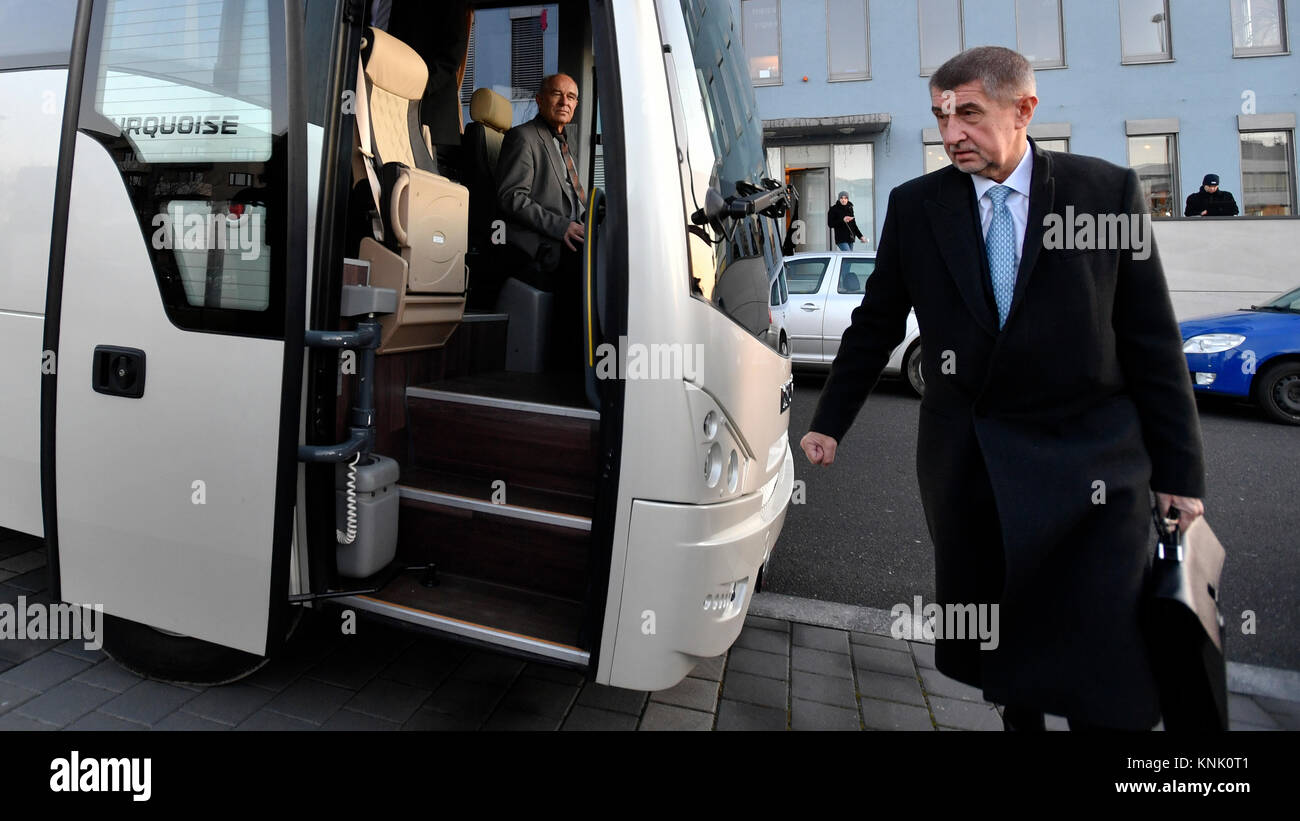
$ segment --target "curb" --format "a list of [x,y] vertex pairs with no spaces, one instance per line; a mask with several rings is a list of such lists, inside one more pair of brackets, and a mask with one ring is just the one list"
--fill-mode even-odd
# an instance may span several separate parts
[[[887,610],[797,597],[774,593],[761,592],[754,595],[748,612],[753,615],[841,630],[859,632],[892,638],[890,628],[894,619]],[[1300,671],[1227,661],[1227,685],[1231,692],[1300,702]],[[910,640],[919,643],[934,643],[919,636]]]

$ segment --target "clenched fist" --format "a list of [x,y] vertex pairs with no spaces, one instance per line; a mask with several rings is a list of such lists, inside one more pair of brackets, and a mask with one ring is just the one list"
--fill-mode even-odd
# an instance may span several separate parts
[[815,432],[808,432],[801,440],[800,444],[808,460],[815,465],[830,466],[833,462],[835,457],[837,442],[834,438]]

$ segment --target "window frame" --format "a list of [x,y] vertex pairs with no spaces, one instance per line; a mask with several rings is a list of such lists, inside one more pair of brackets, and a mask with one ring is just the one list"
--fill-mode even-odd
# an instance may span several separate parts
[[[1060,57],[1058,62],[1031,62],[1031,67],[1035,70],[1063,69],[1068,67],[1065,47],[1064,26],[1062,0],[1055,0],[1057,24],[1056,28]],[[1024,49],[1021,40],[1021,14],[1020,10],[1021,0],[1015,0],[1016,42],[1016,50],[1023,55]]]
[[[1166,131],[1141,134],[1126,134],[1126,168],[1134,170],[1129,149],[1130,140],[1147,138],[1151,139],[1158,138],[1167,140],[1169,159],[1171,213],[1167,216],[1149,214],[1152,220],[1175,220],[1182,219],[1183,206],[1185,201],[1181,193],[1181,169],[1179,159],[1179,131]],[[1142,195],[1149,211],[1150,205],[1144,192]]]
[[1165,27],[1167,40],[1164,54],[1145,54],[1133,56],[1128,55],[1125,50],[1123,6],[1126,0],[1117,0],[1117,7],[1120,33],[1121,65],[1139,65],[1175,62],[1172,45],[1172,24],[1169,0],[1162,0]]
[[[869,255],[856,253],[840,256],[835,285],[836,293],[842,295],[859,295],[864,294],[867,280],[874,273],[876,261],[874,254]],[[871,270],[862,281],[862,291],[844,291],[842,287],[844,274],[850,270],[848,265],[858,262],[871,262]]]
[[1252,47],[1240,48],[1236,46],[1236,23],[1233,3],[1229,2],[1229,30],[1234,58],[1248,58],[1278,56],[1285,56],[1290,54],[1290,44],[1287,27],[1286,4],[1285,0],[1276,0],[1279,21],[1280,43],[1276,49],[1265,50],[1264,47]]
[[[1297,155],[1295,144],[1296,128],[1238,128],[1238,152],[1240,183],[1239,218],[1262,219],[1292,219],[1300,217],[1300,204],[1297,200]],[[1280,215],[1253,215],[1247,213],[1247,192],[1245,182],[1246,175],[1245,160],[1241,153],[1243,143],[1241,136],[1249,134],[1264,134],[1267,133],[1286,133],[1288,154],[1286,167],[1287,179],[1289,188],[1288,192],[1291,213]]]
[[835,72],[833,68],[831,42],[831,4],[834,0],[825,0],[826,24],[827,82],[842,82],[871,80],[870,15],[870,0],[859,0],[863,4],[864,16],[864,27],[863,34],[866,53],[866,68],[864,72],[857,73],[849,72]]
[[745,51],[747,73],[752,86],[779,86],[784,84],[783,34],[781,5],[781,0],[770,0],[776,11],[776,78],[756,78],[749,69],[748,63],[750,56],[745,39],[746,24],[745,23],[746,9],[752,2],[768,2],[769,0],[740,0],[741,22],[740,31],[742,47]]
[[[540,11],[535,14],[512,15],[509,19],[511,27],[511,41],[510,74],[511,102],[532,101],[541,90],[540,83],[546,76],[545,49],[545,33],[540,30]],[[533,21],[538,30],[538,55],[539,87],[531,91],[517,84],[515,56],[516,39],[515,34],[515,26],[517,22],[522,20]]]
[[[920,71],[920,76],[925,77],[931,76],[943,64],[927,67],[924,63],[925,52],[924,35],[924,27],[922,23],[922,4],[925,0],[916,0],[918,31],[918,60]],[[957,23],[958,47],[953,56],[962,52],[965,48],[964,23],[964,0],[954,0],[957,4]]]
[[[792,260],[788,258],[784,260],[783,269],[786,274],[787,294],[798,296],[811,296],[820,294],[826,282],[826,276],[831,267],[832,258],[829,252],[813,252],[816,256],[799,257]],[[789,266],[797,263],[820,261],[823,265],[815,287],[812,291],[796,291],[789,287]]]

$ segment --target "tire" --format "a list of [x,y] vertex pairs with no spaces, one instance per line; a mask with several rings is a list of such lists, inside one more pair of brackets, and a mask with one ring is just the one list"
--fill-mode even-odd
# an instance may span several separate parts
[[784,334],[780,338],[778,351],[783,356],[789,356],[789,350],[788,341]]
[[904,370],[910,387],[918,397],[923,397],[925,389],[924,380],[921,368],[921,345],[918,340],[908,351],[904,358]]
[[1285,424],[1300,425],[1300,361],[1286,361],[1272,365],[1256,376],[1253,387],[1255,400],[1271,420]]
[[[103,625],[103,651],[125,669],[142,676],[171,683],[208,686],[230,683],[248,676],[266,664],[271,659],[191,637],[166,632],[129,620],[105,614]],[[292,635],[301,617],[301,607],[293,607],[288,635]]]

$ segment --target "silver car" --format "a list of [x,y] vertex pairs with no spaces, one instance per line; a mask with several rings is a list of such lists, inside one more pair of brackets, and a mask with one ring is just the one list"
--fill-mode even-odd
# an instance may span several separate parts
[[[867,279],[875,268],[874,253],[828,251],[824,252],[804,252],[785,258],[785,273],[789,298],[786,328],[793,365],[802,368],[829,368],[838,350],[842,333],[849,325],[852,311],[861,303]],[[905,339],[892,353],[884,369],[885,376],[904,376],[918,397],[925,391],[921,370],[921,344],[915,313],[909,313]]]

